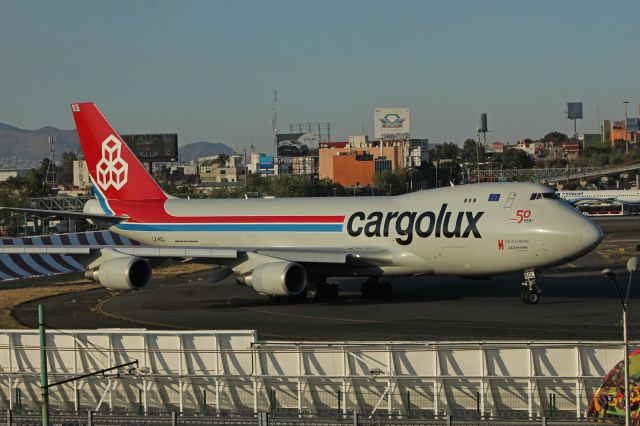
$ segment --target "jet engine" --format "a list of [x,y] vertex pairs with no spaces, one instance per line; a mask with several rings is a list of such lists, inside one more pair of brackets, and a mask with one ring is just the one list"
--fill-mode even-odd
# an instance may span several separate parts
[[296,263],[283,261],[262,264],[255,268],[250,274],[238,279],[243,283],[254,288],[259,293],[275,296],[294,296],[303,292],[307,284],[307,277],[305,269],[300,265]]
[[85,277],[99,283],[108,289],[117,290],[136,290],[144,288],[150,283],[152,274],[152,268],[146,260],[138,257],[130,256],[120,256],[106,261],[100,264],[97,268],[85,271]]

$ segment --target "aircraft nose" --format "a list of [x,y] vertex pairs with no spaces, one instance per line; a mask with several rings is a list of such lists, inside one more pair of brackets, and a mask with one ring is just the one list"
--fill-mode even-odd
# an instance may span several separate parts
[[603,238],[603,233],[601,228],[596,224],[591,221],[588,221],[583,225],[581,234],[582,238],[582,242],[585,246],[585,250],[591,251],[599,245]]

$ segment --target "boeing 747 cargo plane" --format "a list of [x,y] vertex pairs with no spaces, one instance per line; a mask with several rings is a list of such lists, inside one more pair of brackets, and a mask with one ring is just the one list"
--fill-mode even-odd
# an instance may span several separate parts
[[587,254],[599,244],[603,236],[600,228],[557,197],[549,187],[526,183],[490,183],[443,188],[389,197],[332,198],[189,200],[175,198],[163,192],[93,103],[77,103],[71,107],[97,199],[87,203],[83,213],[46,213],[82,217],[112,231],[143,243],[138,247],[93,246],[82,248],[63,246],[1,247],[0,252],[25,253],[41,252],[85,255],[88,277],[111,289],[142,289],[150,283],[152,271],[149,261],[155,258],[195,258],[223,266],[213,271],[211,281],[216,281],[234,273],[239,283],[249,286],[259,293],[276,297],[305,297],[308,293],[336,297],[338,290],[335,284],[327,284],[328,277],[370,277],[361,287],[364,295],[390,293],[390,286],[379,282],[380,277],[420,275],[446,275],[481,277],[518,272],[524,273],[522,297],[523,303],[536,304],[540,298],[535,276],[542,269],[566,263]]

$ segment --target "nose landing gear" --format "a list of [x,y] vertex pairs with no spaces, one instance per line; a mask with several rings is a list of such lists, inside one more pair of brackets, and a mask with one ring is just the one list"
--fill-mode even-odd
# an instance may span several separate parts
[[523,303],[528,304],[535,304],[539,303],[541,290],[536,284],[536,278],[534,270],[524,271],[524,280],[522,283],[523,288],[521,292],[521,299]]

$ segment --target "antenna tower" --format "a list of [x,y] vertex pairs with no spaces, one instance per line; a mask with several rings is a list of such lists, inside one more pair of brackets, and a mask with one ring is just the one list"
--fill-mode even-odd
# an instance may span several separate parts
[[55,145],[56,139],[54,136],[50,136],[48,139],[50,149],[49,162],[47,166],[47,169],[44,182],[44,185],[55,186],[56,184],[55,158]]
[[273,141],[274,145],[274,155],[273,153],[274,158],[277,157],[277,147],[278,149],[277,142],[277,89],[276,91],[275,89],[274,94],[273,112],[272,119]]

